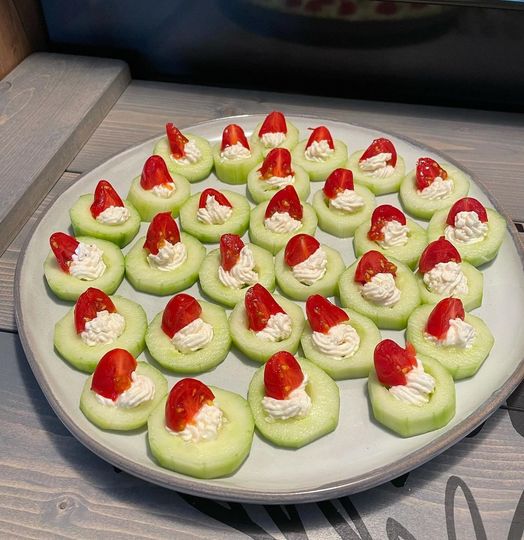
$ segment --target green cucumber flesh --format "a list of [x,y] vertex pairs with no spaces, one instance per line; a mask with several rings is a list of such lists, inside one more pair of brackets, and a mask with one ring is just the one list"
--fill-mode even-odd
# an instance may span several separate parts
[[349,156],[347,167],[352,170],[355,183],[365,186],[369,189],[376,195],[380,195],[395,192],[399,190],[400,185],[405,173],[405,164],[402,157],[397,156],[397,162],[393,174],[386,178],[375,178],[360,169],[359,162],[364,150],[360,149]]
[[[284,148],[291,150],[297,145],[299,138],[299,132],[297,128],[290,122],[286,120],[287,132],[285,140],[280,144],[279,143],[278,148]],[[262,153],[264,157],[274,148],[267,148],[263,145],[261,140],[258,134],[262,126],[263,122],[260,122],[256,127],[251,136],[249,142],[251,147],[258,147]]]
[[[269,185],[267,181],[261,180],[259,172],[260,164],[252,169],[248,175],[247,180],[247,189],[252,198],[255,203],[260,203],[272,198],[273,196],[279,189],[274,186]],[[295,180],[293,186],[301,200],[306,200],[310,193],[310,184],[309,177],[305,170],[300,166],[292,165],[295,175]]]
[[213,148],[213,156],[216,176],[223,182],[236,185],[241,184],[245,184],[249,173],[255,166],[263,161],[263,156],[261,150],[257,147],[251,147],[251,157],[235,160],[222,160],[221,155],[220,144],[216,144]]
[[296,145],[292,152],[293,163],[303,168],[308,174],[311,181],[325,181],[334,169],[346,167],[348,159],[348,150],[346,144],[339,140],[334,140],[334,151],[324,162],[317,162],[306,159],[304,154],[307,140],[303,140]]

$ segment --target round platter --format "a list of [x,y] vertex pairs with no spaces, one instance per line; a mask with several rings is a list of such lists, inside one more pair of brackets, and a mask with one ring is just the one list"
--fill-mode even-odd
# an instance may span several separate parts
[[[500,406],[524,376],[524,334],[521,329],[524,312],[524,289],[523,254],[510,222],[505,240],[495,261],[483,267],[485,286],[483,306],[473,312],[486,322],[495,337],[495,344],[489,357],[474,378],[456,382],[457,402],[456,415],[446,427],[426,434],[404,439],[384,429],[373,420],[368,403],[365,379],[338,381],[341,394],[340,423],[334,432],[299,450],[288,450],[275,447],[255,435],[250,455],[235,475],[213,480],[199,480],[164,469],[156,464],[148,450],[145,431],[122,434],[99,430],[83,416],[78,405],[82,387],[87,376],[66,364],[53,349],[53,325],[71,308],[71,304],[57,300],[47,287],[43,274],[43,262],[49,250],[48,236],[59,230],[71,232],[68,210],[80,195],[92,192],[100,178],[108,179],[122,196],[127,194],[131,180],[140,174],[144,161],[152,152],[156,137],[121,153],[81,177],[56,200],[36,225],[19,259],[15,283],[17,324],[26,355],[37,380],[53,409],[69,430],[89,449],[116,466],[144,479],[182,492],[226,500],[266,504],[310,502],[346,495],[367,489],[396,477],[424,463],[461,439]],[[406,171],[412,170],[418,157],[427,156],[462,167],[444,155],[401,137],[365,127],[320,118],[288,116],[299,129],[303,140],[307,135],[307,128],[325,124],[336,139],[346,142],[350,153],[360,148],[366,148],[373,138],[389,136],[406,162]],[[254,372],[259,366],[232,349],[225,361],[215,369],[198,377],[205,382],[246,395],[249,382]],[[183,130],[204,137],[212,143],[219,141],[224,127],[234,121],[244,128],[248,137],[265,114],[216,119]],[[155,297],[135,291],[125,279],[116,293],[141,303],[150,319],[163,309],[170,297]],[[339,250],[348,266],[355,260],[351,239],[338,239],[318,229],[316,235],[319,241]],[[224,185],[212,174],[208,179],[191,185],[192,194],[211,186],[245,193],[246,186]],[[473,183],[469,194],[492,208],[497,206],[478,184]],[[377,204],[387,203],[399,205],[398,194],[377,197]],[[404,332],[381,331],[382,335],[404,344]],[[203,296],[196,283],[188,291],[199,299]],[[312,183],[310,200],[323,183]],[[179,378],[166,373],[170,388]],[[148,224],[142,223],[141,234],[145,233]],[[141,357],[149,360],[146,352]]]

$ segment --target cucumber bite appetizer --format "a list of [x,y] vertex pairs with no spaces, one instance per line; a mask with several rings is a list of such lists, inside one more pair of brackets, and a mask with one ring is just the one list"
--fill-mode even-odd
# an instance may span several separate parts
[[410,314],[420,303],[420,295],[417,281],[409,268],[402,263],[393,259],[389,260],[378,251],[369,251],[346,270],[342,275],[339,282],[339,288],[342,305],[358,312],[372,320],[379,328],[397,330],[405,328]]
[[114,243],[99,239],[80,236],[76,238],[61,232],[56,232],[51,235],[50,240],[51,251],[44,262],[44,272],[47,283],[56,296],[63,300],[74,301],[87,289],[92,286],[102,290],[108,294],[114,293],[122,281],[124,274],[124,258],[120,250]]
[[436,161],[428,157],[424,157],[417,160],[416,169],[408,173],[402,181],[399,194],[401,202],[408,213],[421,219],[429,220],[437,210],[448,208],[459,199],[464,197],[469,193],[470,177],[451,165],[443,164],[445,169]]
[[455,246],[461,255],[462,259],[476,267],[491,261],[495,258],[504,239],[506,228],[506,220],[493,209],[485,208],[477,199],[466,197],[456,202],[449,210],[442,210],[435,213],[431,219],[427,230],[428,238],[431,242],[443,235]]
[[187,133],[184,135],[175,127],[173,123],[166,123],[166,137],[163,138],[155,145],[153,153],[162,157],[171,172],[182,176],[190,182],[195,182],[207,178],[210,174],[213,167],[213,156],[211,147],[208,141],[201,137]]
[[89,194],[81,196],[70,210],[70,216],[75,236],[83,235],[110,241],[123,248],[136,236],[140,227],[141,219],[139,214],[131,203],[123,201],[110,183],[105,180],[100,180],[95,189],[94,196]]
[[54,346],[58,353],[73,366],[80,370],[92,373],[102,356],[111,349],[118,348],[126,349],[135,357],[141,353],[145,344],[144,338],[147,326],[147,317],[142,307],[134,302],[125,298],[116,296],[111,299],[101,290],[91,287],[80,295],[73,309],[56,323],[54,331]]
[[251,359],[258,362],[265,362],[276,352],[284,350],[294,354],[298,348],[305,322],[303,313],[301,308],[283,297],[274,298],[261,284],[257,283],[246,291],[244,302],[237,303],[229,318],[229,325],[232,339],[235,346],[243,353]]
[[328,128],[324,126],[319,126],[313,129],[309,139],[299,142],[292,152],[293,160],[294,164],[303,168],[308,174],[311,181],[324,181],[334,169],[346,166],[348,159],[348,152],[346,144],[339,140],[334,140]]
[[190,185],[186,178],[178,174],[170,174],[163,158],[157,155],[153,155],[146,160],[141,176],[134,179],[131,185],[128,195],[128,199],[138,211],[143,221],[150,222],[157,213],[169,211],[174,217],[178,216],[180,207],[190,197]]
[[198,240],[185,233],[180,233],[177,225],[170,212],[156,214],[150,224],[146,236],[139,239],[125,257],[125,267],[127,279],[137,290],[161,296],[169,295],[189,287],[197,280],[200,267],[207,251]]
[[436,360],[422,355],[410,344],[404,349],[392,340],[386,339],[378,344],[374,353],[374,368],[371,372],[368,381],[368,392],[374,417],[381,424],[403,437],[409,437],[438,429],[448,424],[455,414],[455,385],[449,372]]
[[355,182],[368,188],[377,195],[396,192],[398,190],[405,173],[405,166],[403,158],[397,155],[396,149],[394,145],[389,139],[383,138],[379,138],[374,140],[366,150],[358,150],[349,157],[348,166],[353,172]]
[[100,360],[93,374],[86,381],[80,399],[80,408],[84,415],[94,424],[102,429],[122,431],[128,431],[141,428],[146,425],[149,415],[167,393],[167,380],[156,368],[144,362],[137,362],[133,355],[125,349],[115,348],[106,353]]
[[340,308],[319,294],[308,297],[306,304],[306,313],[308,321],[301,339],[301,344],[306,358],[317,365],[335,380],[353,378],[367,377],[373,365],[373,352],[381,337],[379,330],[371,320],[351,310]]
[[388,204],[377,206],[371,216],[371,220],[360,225],[355,231],[354,242],[355,253],[357,257],[370,250],[376,250],[386,255],[394,258],[414,269],[427,243],[426,231],[416,223],[405,216],[402,211]]
[[250,218],[249,233],[251,241],[274,254],[281,250],[295,234],[301,232],[309,234],[314,234],[317,224],[317,218],[315,212],[311,206],[301,202],[294,187],[289,185],[276,192],[270,200],[262,203],[252,210]]
[[212,299],[228,307],[233,307],[244,298],[247,287],[260,282],[266,289],[273,291],[275,287],[275,274],[272,254],[253,244],[244,244],[240,236],[233,234],[224,234],[220,239],[220,248],[209,252],[200,267],[199,280],[202,290]]
[[282,351],[274,354],[265,365],[257,370],[250,384],[248,392],[248,401],[254,417],[256,427],[263,437],[279,447],[300,448],[333,431],[338,426],[340,404],[339,399],[339,390],[335,382],[321,369],[304,359],[297,360],[290,352]]
[[249,144],[242,128],[235,124],[229,124],[223,131],[221,143],[214,146],[213,150],[213,154],[216,176],[222,181],[229,184],[245,184],[249,173],[255,166],[263,160],[262,152],[259,147],[255,147],[251,148]]
[[171,390],[167,398],[162,400],[149,417],[148,422],[148,440],[151,453],[161,466],[180,473],[199,478],[215,478],[232,474],[239,468],[249,454],[251,448],[254,430],[253,416],[246,400],[238,394],[214,387],[209,387],[196,379],[186,378],[177,382]]
[[319,227],[323,230],[335,236],[343,238],[352,236],[359,225],[369,220],[375,205],[375,198],[372,192],[365,187],[359,185],[355,186],[353,180],[353,173],[348,169],[338,168],[329,175],[322,190],[317,191],[314,196],[312,204],[317,214]]
[[306,200],[310,193],[310,187],[309,176],[301,167],[291,164],[291,154],[288,149],[281,148],[277,148],[270,151],[260,167],[257,165],[249,174],[247,180],[247,187],[251,196],[257,204],[270,199],[274,195],[276,191],[288,185],[294,185],[300,199]]
[[229,352],[231,341],[226,313],[223,308],[203,301],[197,301],[194,297],[181,292],[170,300],[163,311],[156,316],[148,327],[145,338],[147,347],[152,357],[165,368],[178,373],[201,373],[215,367],[223,361]]
[[461,300],[457,298],[445,298],[435,306],[424,305],[418,308],[413,312],[408,321],[406,337],[421,353],[436,359],[448,370],[454,379],[462,379],[475,374],[489,354],[494,343],[494,338],[486,325],[480,318],[465,313],[464,307]]
[[327,296],[332,296],[338,293],[338,280],[345,268],[344,262],[338,251],[321,244],[313,236],[306,234],[299,234],[292,237],[288,242],[285,248],[278,252],[275,258],[275,274],[278,285],[283,292],[292,299],[305,301],[310,295],[318,293]]
[[250,213],[250,206],[246,198],[240,194],[225,190],[219,191],[208,187],[202,193],[193,195],[180,209],[180,221],[183,229],[205,243],[217,243],[223,234],[228,233],[243,235],[248,228]]
[[467,312],[482,305],[483,289],[483,276],[481,272],[469,263],[463,262],[457,249],[447,240],[442,236],[437,240],[431,242],[421,255],[416,276],[421,295],[422,303],[435,304],[447,297],[451,296],[461,299]]
[[265,157],[272,149],[279,148],[283,148],[289,150],[293,149],[298,142],[299,134],[298,130],[291,122],[287,121],[283,113],[274,111],[267,115],[263,122],[257,125],[250,139],[252,147],[258,147]]

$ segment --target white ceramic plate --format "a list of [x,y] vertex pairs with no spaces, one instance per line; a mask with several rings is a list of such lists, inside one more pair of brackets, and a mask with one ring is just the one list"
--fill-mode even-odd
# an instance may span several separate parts
[[[396,436],[376,423],[371,416],[366,393],[366,379],[340,381],[341,405],[340,423],[334,432],[303,448],[296,451],[276,448],[255,435],[251,452],[243,466],[232,476],[214,480],[199,480],[163,469],[156,464],[148,450],[145,431],[128,435],[101,431],[85,418],[77,406],[86,375],[71,368],[53,350],[53,327],[72,306],[57,300],[45,285],[42,266],[49,249],[48,240],[51,232],[71,230],[68,211],[80,194],[92,193],[99,179],[109,179],[121,195],[125,195],[132,179],[139,175],[144,161],[152,152],[155,140],[150,140],[119,154],[85,175],[60,196],[35,227],[31,238],[21,255],[16,278],[16,298],[17,322],[25,352],[37,379],[53,409],[68,428],[84,445],[109,462],[137,476],[173,489],[193,494],[243,502],[294,503],[320,500],[364,490],[396,477],[424,463],[463,437],[497,408],[522,379],[524,372],[524,333],[521,328],[524,317],[524,280],[521,251],[511,225],[496,261],[484,268],[485,286],[483,306],[474,313],[486,321],[495,337],[495,346],[479,372],[471,379],[458,382],[456,416],[445,428],[407,439]],[[246,395],[251,376],[259,366],[241,357],[233,349],[224,362],[214,370],[201,376],[202,381]],[[346,142],[350,152],[367,146],[376,137],[388,135],[374,129],[322,119],[303,117],[288,117],[306,138],[308,127],[325,124],[336,138]],[[395,135],[389,135],[406,162],[407,171],[412,169],[418,157],[429,156],[441,161],[453,162],[449,158]],[[136,292],[125,279],[117,293],[140,302],[146,310],[149,320],[165,306],[170,297],[160,298]],[[219,141],[223,128],[234,119],[224,118],[201,124],[185,130],[205,137],[213,143]],[[351,239],[338,239],[318,230],[317,237],[321,242],[339,250],[348,265],[355,260]],[[192,192],[196,193],[207,187],[225,188],[245,193],[245,186],[229,186],[221,183],[212,175],[208,180],[192,185]],[[250,134],[264,115],[251,115],[234,118]],[[470,194],[489,206],[494,206],[478,185],[473,184]],[[382,331],[382,335],[404,343],[403,332]],[[397,194],[378,197],[377,202],[399,204]],[[202,295],[195,284],[189,291],[197,297]],[[312,183],[312,195],[322,187],[322,183]],[[170,387],[179,379],[168,374]]]

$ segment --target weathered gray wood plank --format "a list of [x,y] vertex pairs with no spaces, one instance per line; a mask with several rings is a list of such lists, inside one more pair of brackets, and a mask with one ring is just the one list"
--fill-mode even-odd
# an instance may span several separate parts
[[43,53],[35,53],[27,58],[0,82],[0,170],[2,174],[2,196],[0,200],[0,224],[2,231],[0,238],[0,255],[21,228],[113,105],[129,82],[129,70],[123,61]]

